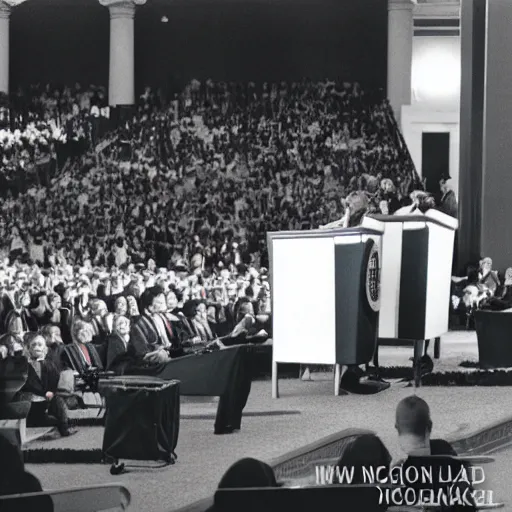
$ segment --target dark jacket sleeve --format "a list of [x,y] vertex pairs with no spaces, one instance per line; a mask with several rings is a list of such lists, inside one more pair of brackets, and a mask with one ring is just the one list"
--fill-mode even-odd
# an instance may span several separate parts
[[129,350],[134,356],[138,358],[142,358],[151,351],[147,338],[147,335],[141,324],[140,320],[135,323],[132,326],[130,334]]
[[56,366],[50,361],[44,361],[42,364],[43,384],[46,392],[49,391],[55,394],[57,392],[60,376],[60,372]]
[[107,342],[106,370],[111,370],[114,366],[126,353],[126,349],[124,343],[118,336],[112,335],[108,337]]

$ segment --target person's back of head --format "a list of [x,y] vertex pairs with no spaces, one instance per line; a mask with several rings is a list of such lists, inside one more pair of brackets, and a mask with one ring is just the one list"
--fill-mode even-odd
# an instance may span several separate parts
[[402,448],[408,453],[415,451],[420,450],[420,453],[430,454],[430,436],[432,428],[432,423],[429,406],[423,399],[415,395],[402,399],[397,406],[395,427],[397,430]]
[[426,196],[420,197],[418,204],[418,209],[421,213],[425,213],[430,210],[435,208],[436,205],[433,197],[429,195],[424,195]]
[[[35,496],[5,500],[2,504],[0,500],[0,509],[3,512],[26,512],[30,511],[45,512],[54,512],[54,505],[51,496],[45,495],[40,496]],[[24,471],[8,482],[8,490],[3,489],[0,495],[6,496],[20,494],[39,493],[43,491],[42,487],[38,479],[29,472]]]
[[[368,479],[374,477],[376,481],[388,478],[391,460],[391,455],[379,437],[373,434],[365,434],[358,437],[347,445],[337,463],[340,473],[345,469],[345,474],[350,476],[351,484],[366,484],[377,483]],[[334,483],[346,483],[348,482],[335,482]]]
[[277,487],[278,485],[272,468],[268,465],[256,459],[250,458],[245,458],[236,462],[226,471],[219,484],[218,489],[225,489],[261,487]]
[[[5,496],[17,494],[37,493],[43,490],[39,481],[36,477],[25,471],[21,450],[2,435],[0,435],[0,451],[2,458],[2,462],[0,465],[0,496]],[[39,512],[53,512],[53,502],[51,498],[47,496],[40,496],[31,498],[0,502],[0,509],[4,512],[16,512],[33,510]]]
[[5,490],[7,489],[8,483],[12,478],[22,474],[24,471],[24,466],[22,454],[20,448],[16,446],[4,436],[0,434],[0,452],[2,455],[2,462],[0,465],[0,494],[6,494]]

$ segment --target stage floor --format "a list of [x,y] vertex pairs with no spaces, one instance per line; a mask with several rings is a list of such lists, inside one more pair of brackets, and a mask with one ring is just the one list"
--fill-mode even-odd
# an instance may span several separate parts
[[[435,371],[468,371],[459,365],[462,361],[478,362],[478,348],[476,331],[452,331],[441,337],[441,354],[440,359],[434,361],[435,365]],[[409,358],[413,356],[412,347],[389,347],[385,346],[379,348],[379,363],[382,367],[403,366],[411,366]],[[428,353],[433,359],[434,343],[432,340],[429,347]]]

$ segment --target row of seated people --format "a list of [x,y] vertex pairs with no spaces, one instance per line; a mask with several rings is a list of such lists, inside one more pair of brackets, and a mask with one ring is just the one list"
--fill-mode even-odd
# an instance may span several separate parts
[[[143,291],[156,285],[162,287],[166,296],[167,312],[186,315],[189,330],[195,334],[204,337],[210,334],[210,329],[218,336],[227,335],[236,325],[236,317],[244,299],[251,303],[244,308],[254,316],[266,315],[267,321],[270,310],[270,292],[266,270],[262,268],[259,272],[242,264],[232,270],[220,268],[208,273],[191,273],[182,270],[172,271],[163,268],[157,269],[151,259],[146,265],[127,265],[120,267],[104,268],[57,266],[49,270],[33,265],[0,266],[0,334],[11,331],[15,322],[19,331],[35,331],[49,323],[59,325],[65,343],[71,342],[70,327],[75,317],[90,319],[95,329],[95,336],[104,341],[105,335],[112,331],[114,315],[121,315],[134,319],[140,315],[140,299]],[[203,334],[204,315],[199,315],[194,305],[195,298],[205,301],[208,321],[207,332]]]
[[[373,434],[358,435],[348,443],[332,471],[321,472],[322,476],[311,482],[319,492],[302,494],[294,481],[279,482],[271,466],[253,458],[244,458],[233,464],[221,478],[213,505],[209,507],[207,512],[231,512],[236,510],[280,512],[292,504],[294,510],[311,510],[311,496],[318,501],[314,505],[323,509],[329,499],[329,491],[333,485],[356,486],[367,486],[354,493],[339,494],[347,497],[347,501],[337,504],[345,511],[368,510],[385,510],[390,506],[398,504],[405,494],[404,488],[413,488],[418,501],[434,494],[449,505],[441,508],[446,511],[476,510],[476,506],[471,478],[457,478],[463,467],[467,469],[467,461],[460,460],[452,446],[445,440],[431,438],[433,424],[428,404],[422,399],[413,395],[400,400],[396,410],[395,425],[402,454],[395,461],[379,437]],[[36,492],[41,490],[40,482],[24,470],[19,453],[0,437],[0,442],[6,463],[0,466],[0,496],[14,492]],[[402,487],[401,498],[394,494],[390,500],[391,492],[384,500],[378,492],[373,494],[368,487],[377,486],[392,488]],[[267,490],[294,487],[293,491],[285,494],[266,492]],[[431,473],[433,479],[419,482],[415,475],[427,475]],[[47,501],[49,508],[38,508],[39,512],[51,510],[51,504]],[[295,500],[292,496],[293,492],[298,496]],[[249,491],[252,487],[257,493]],[[241,492],[222,492],[237,490]],[[352,503],[351,498],[359,501]]]
[[[141,314],[131,319],[121,313],[126,312],[119,306],[112,316],[112,331],[108,331],[108,311],[103,301],[96,299],[91,300],[90,314],[85,318],[75,317],[71,326],[71,343],[63,344],[58,323],[47,323],[40,334],[30,331],[22,337],[23,319],[15,314],[8,323],[9,330],[0,340],[0,356],[5,359],[27,354],[31,363],[43,359],[46,370],[43,381],[38,370],[39,379],[29,379],[24,391],[33,393],[32,401],[41,402],[46,397],[48,409],[42,410],[42,405],[36,405],[37,412],[29,417],[34,425],[41,420],[44,413],[51,412],[57,418],[59,431],[64,435],[69,435],[65,400],[56,393],[61,375],[71,370],[84,379],[91,370],[111,370],[118,374],[152,375],[168,380],[173,378],[173,368],[165,364],[184,355],[249,343],[263,343],[269,338],[265,329],[258,329],[251,302],[248,298],[239,299],[236,310],[236,325],[227,335],[219,336],[214,333],[208,322],[205,303],[200,301],[189,301],[184,305],[185,313],[177,310],[177,301],[174,292],[167,293],[167,301],[163,291],[159,286],[146,289],[140,299]],[[224,406],[222,395],[215,427],[216,434],[230,433],[240,429],[241,416],[250,390],[250,376],[247,371],[232,377],[241,381],[241,385],[231,387],[234,398],[227,397],[224,401],[235,405]],[[33,391],[32,380],[36,381],[45,388],[43,393]],[[74,386],[68,383],[64,385],[68,397],[73,397]],[[46,348],[44,356],[40,354],[43,344]],[[122,297],[117,297],[117,304],[123,304]],[[32,369],[32,364],[29,368],[29,376]]]

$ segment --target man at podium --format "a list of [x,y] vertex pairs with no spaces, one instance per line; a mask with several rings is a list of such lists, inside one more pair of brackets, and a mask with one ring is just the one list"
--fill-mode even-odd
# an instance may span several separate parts
[[346,228],[360,226],[364,217],[367,213],[369,208],[369,202],[368,198],[364,192],[353,192],[345,199],[345,213],[342,218],[320,227],[320,229]]
[[[390,387],[389,383],[382,380],[378,374],[378,370],[366,364],[364,370],[355,365],[347,367],[346,371],[342,376],[340,385],[341,391],[359,394],[374,394]],[[356,191],[348,195],[345,201],[346,208],[344,216],[338,220],[320,227],[321,229],[348,228],[360,226],[369,209],[369,201],[367,195],[361,191]]]

